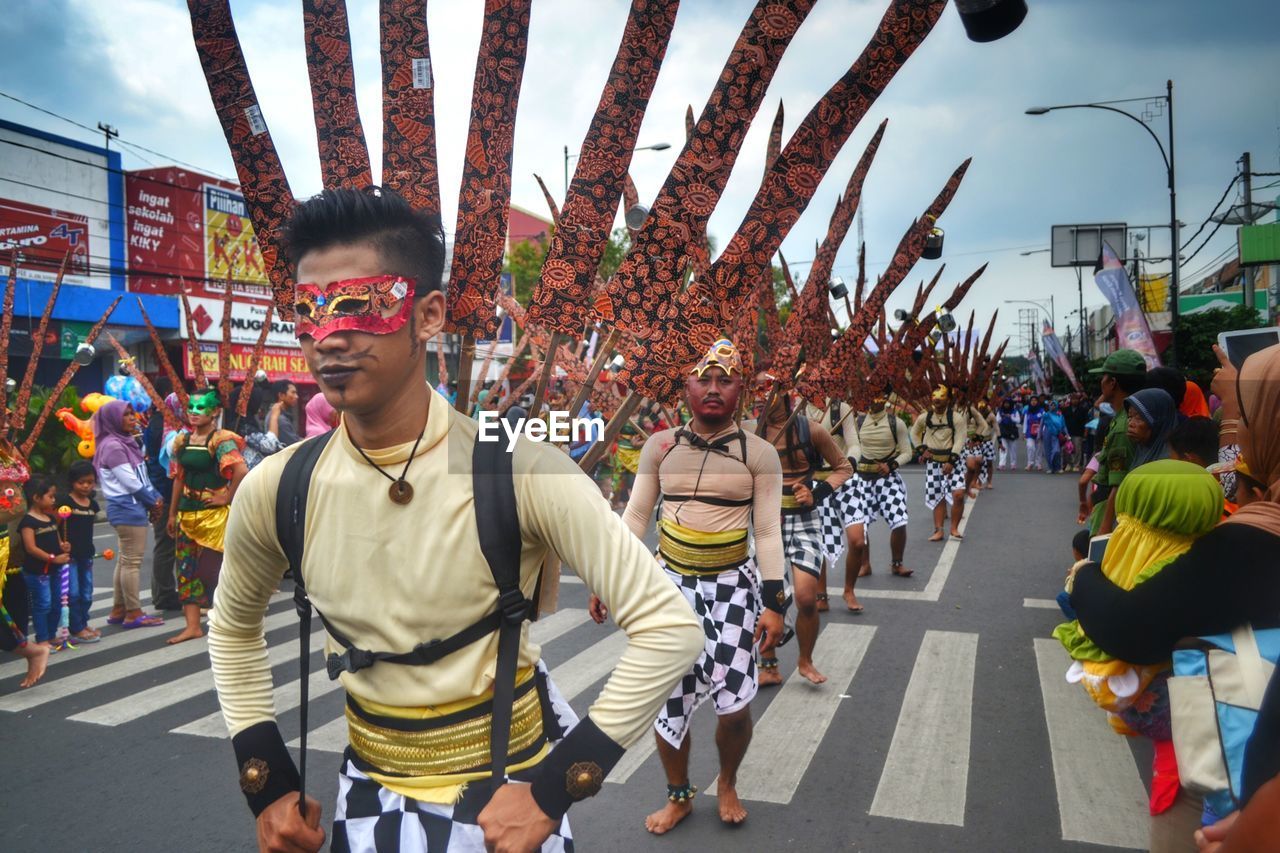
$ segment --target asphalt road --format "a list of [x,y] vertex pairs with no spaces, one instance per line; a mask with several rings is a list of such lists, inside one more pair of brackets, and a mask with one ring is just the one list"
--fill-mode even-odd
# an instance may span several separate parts
[[[882,523],[872,528],[874,575],[860,582],[866,614],[848,615],[837,594],[824,621],[817,662],[833,679],[821,688],[794,679],[795,644],[781,651],[785,686],[762,691],[752,707],[757,729],[739,783],[750,814],[745,826],[727,829],[716,817],[714,796],[698,795],[693,815],[667,837],[654,838],[643,830],[643,817],[663,804],[666,784],[649,739],[615,771],[599,796],[573,809],[571,820],[578,849],[708,851],[785,848],[897,851],[1004,850],[1071,851],[1143,847],[1146,836],[1145,786],[1150,760],[1146,744],[1112,735],[1100,712],[1062,678],[1068,662],[1049,634],[1062,617],[1047,607],[1068,568],[1075,503],[1074,477],[1002,472],[972,508],[963,543],[926,543],[932,524],[924,509],[922,472],[907,471],[912,518],[906,562],[917,571],[911,580],[888,577],[888,535]],[[107,632],[102,643],[57,655],[44,681],[33,690],[18,690],[20,662],[0,661],[0,722],[7,772],[0,781],[0,849],[7,851],[233,851],[254,849],[252,821],[236,784],[237,770],[217,712],[202,641],[166,648],[163,638],[180,627],[176,618],[162,628]],[[561,613],[542,625],[545,661],[579,713],[585,712],[622,647],[615,625],[596,626],[585,618],[586,591],[566,575]],[[312,689],[310,787],[331,819],[343,729],[341,691]],[[268,637],[276,662],[274,673],[289,709],[279,715],[287,739],[298,736],[296,622],[287,594],[271,605]],[[692,725],[692,783],[714,793],[714,715],[704,706]],[[102,626],[110,600],[110,564],[99,565],[94,625]],[[323,670],[316,651],[311,672]],[[98,545],[111,545],[107,527]]]

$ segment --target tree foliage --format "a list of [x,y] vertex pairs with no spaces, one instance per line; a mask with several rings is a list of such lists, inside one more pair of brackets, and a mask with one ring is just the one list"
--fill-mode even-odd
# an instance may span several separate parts
[[[80,439],[51,415],[34,445],[28,459],[32,471],[60,477],[79,456],[77,449]],[[51,388],[36,386],[32,390],[24,427],[16,432],[20,435],[25,435],[27,430],[31,428],[51,393]],[[78,417],[86,419],[87,415],[80,407],[80,395],[74,386],[68,386],[59,397],[53,411],[68,407]]]
[[1178,366],[1190,380],[1207,387],[1218,362],[1212,348],[1221,332],[1262,327],[1264,323],[1256,310],[1242,304],[1226,309],[1212,309],[1180,317],[1178,325],[1174,332],[1177,351]]

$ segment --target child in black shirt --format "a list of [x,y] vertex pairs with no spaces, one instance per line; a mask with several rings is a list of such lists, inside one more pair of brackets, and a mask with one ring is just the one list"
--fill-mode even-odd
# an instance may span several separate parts
[[71,512],[65,523],[65,536],[70,545],[69,581],[70,631],[75,641],[94,644],[100,640],[101,633],[87,624],[93,597],[93,562],[96,549],[94,543],[94,524],[100,509],[94,498],[97,481],[92,463],[87,460],[79,460],[71,465],[68,475],[68,491],[58,497],[57,506],[69,508]]
[[54,582],[60,579],[61,568],[70,561],[70,545],[60,539],[56,518],[56,487],[48,476],[35,475],[23,487],[29,509],[17,527],[24,547],[23,573],[31,600],[31,615],[37,642],[54,650],[53,640],[57,632],[60,608],[53,607],[52,590]]

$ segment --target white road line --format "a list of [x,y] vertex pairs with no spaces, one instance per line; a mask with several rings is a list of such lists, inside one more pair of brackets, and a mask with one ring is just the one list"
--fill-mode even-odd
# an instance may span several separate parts
[[[103,636],[102,640],[96,644],[80,644],[73,650],[59,653],[49,657],[48,661],[49,667],[78,660],[93,655],[161,636],[168,636],[171,625],[174,632],[182,624],[178,621],[173,621],[161,626],[124,630],[117,630]],[[0,664],[0,679],[26,673],[26,665],[24,661],[20,660]],[[272,596],[270,602],[275,603],[292,597],[288,594],[281,593]]]
[[[874,626],[828,624],[819,637],[814,655],[815,662],[829,679],[824,685],[813,685],[794,672],[756,723],[752,744],[741,766],[738,777],[738,795],[745,800],[789,804],[833,719],[843,694],[847,694],[848,688],[876,631]],[[714,779],[705,790],[715,791]]]
[[549,675],[567,702],[571,701],[588,688],[610,673],[625,650],[628,639],[624,631],[614,629],[610,634],[552,670]]
[[[113,604],[113,596],[107,596],[90,606],[89,616],[91,620],[109,612],[112,608]],[[143,608],[148,607],[151,601],[151,594],[149,592],[140,594],[140,603]]]
[[[166,646],[141,654],[131,656],[103,666],[92,668],[64,678],[42,681],[38,689],[31,689],[0,697],[0,710],[13,712],[26,710],[129,677],[150,671],[157,667],[206,653],[206,640],[202,638],[173,646]],[[267,617],[265,624],[268,631],[296,623],[297,614],[291,609]],[[56,660],[65,655],[85,655],[79,652],[62,652],[51,660]],[[104,643],[89,647],[86,652],[104,648]],[[164,636],[154,629],[135,629],[154,632],[149,636]]]
[[964,826],[971,733],[972,698],[978,639],[978,634],[926,630],[903,700],[897,724],[869,814],[873,815],[932,824]]
[[[215,689],[211,670],[203,668],[194,673],[144,689],[118,700],[101,705],[71,716],[69,720],[107,726],[117,726],[140,718],[172,706]],[[268,651],[268,666],[274,667],[297,659],[299,651],[297,640],[272,645]]]
[[[338,717],[310,731],[308,737],[308,749],[324,752],[342,753],[347,747],[349,740],[348,725],[344,710]],[[292,748],[300,748],[300,738],[296,738],[289,742],[288,746]]]
[[540,645],[546,645],[564,634],[589,620],[589,615],[585,609],[571,609],[560,610],[541,618],[529,625],[529,636],[532,641]]
[[1127,741],[1112,730],[1103,712],[1090,700],[1081,685],[1071,685],[1063,678],[1070,660],[1057,640],[1036,638],[1034,646],[1055,779],[1063,840],[1127,848],[1148,848],[1148,799]]
[[[170,731],[175,733],[222,739],[226,739],[228,734],[221,710]],[[300,700],[299,681],[296,677],[276,687],[273,691],[273,706],[278,715],[297,708]],[[329,679],[326,671],[323,667],[317,671],[312,671],[308,679],[309,698],[314,699],[339,689],[342,684],[338,681]],[[296,645],[296,639],[291,642]]]
[[1042,609],[1060,611],[1060,608],[1056,600],[1052,599],[1028,598],[1023,598],[1023,604],[1024,608]]

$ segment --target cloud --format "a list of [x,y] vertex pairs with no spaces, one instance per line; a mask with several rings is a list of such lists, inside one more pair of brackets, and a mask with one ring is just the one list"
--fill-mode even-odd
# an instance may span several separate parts
[[[1252,150],[1257,170],[1276,171],[1277,106],[1272,35],[1280,26],[1280,7],[1267,2],[1230,15],[1216,4],[1174,0],[1159,8],[1100,0],[1046,0],[1034,4],[1020,31],[987,46],[969,42],[951,8],[852,135],[782,248],[803,275],[837,198],[876,125],[887,116],[890,127],[862,194],[870,275],[881,271],[902,234],[962,159],[973,155],[973,166],[945,217],[947,281],[957,282],[986,260],[992,265],[965,303],[986,317],[1007,298],[1056,296],[1061,317],[1077,301],[1074,271],[1049,269],[1046,255],[1019,256],[1020,247],[1046,246],[1053,223],[1107,221],[1153,224],[1168,218],[1163,166],[1148,135],[1121,117],[1081,110],[1028,118],[1025,107],[1159,94],[1167,77],[1176,79],[1179,218],[1196,228],[1231,178],[1241,151]],[[19,0],[7,4],[0,32],[7,49],[0,59],[0,88],[85,122],[110,121],[128,139],[228,175],[232,169],[192,44],[185,2],[178,0]],[[563,192],[564,147],[576,154],[592,115],[628,15],[624,0],[537,0],[532,8],[530,46],[521,93],[513,171],[513,202],[539,212],[545,205],[532,173],[540,173],[556,196]],[[867,43],[887,1],[816,3],[779,67],[709,228],[720,246],[726,245],[760,185],[767,131],[780,99],[786,106],[785,138]],[[753,1],[684,2],[638,141],[671,143],[670,151],[636,153],[632,168],[643,201],[657,194],[683,144],[685,106],[700,112]],[[235,0],[235,19],[261,103],[296,196],[316,192],[320,181],[298,5],[261,0]],[[446,227],[452,232],[483,3],[429,3],[439,161]],[[376,2],[349,0],[361,115],[378,174],[381,130]],[[11,104],[0,102],[0,116],[82,138],[93,137]],[[852,234],[836,260],[837,273],[851,280],[858,250]],[[1235,235],[1225,227],[1195,266],[1226,249]],[[922,263],[907,283],[931,276],[937,264]],[[1155,247],[1167,252],[1168,236],[1155,234]],[[1086,302],[1100,303],[1086,279]],[[1163,119],[1151,125],[1163,139]]]

